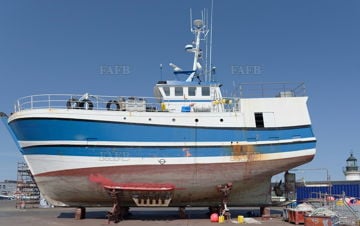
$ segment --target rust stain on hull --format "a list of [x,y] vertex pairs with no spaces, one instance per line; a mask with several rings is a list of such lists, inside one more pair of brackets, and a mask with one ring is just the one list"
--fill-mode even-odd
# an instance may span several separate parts
[[241,162],[252,161],[261,160],[261,154],[256,152],[255,147],[252,145],[244,145],[236,144],[236,143],[231,146],[231,160],[234,161],[243,161]]

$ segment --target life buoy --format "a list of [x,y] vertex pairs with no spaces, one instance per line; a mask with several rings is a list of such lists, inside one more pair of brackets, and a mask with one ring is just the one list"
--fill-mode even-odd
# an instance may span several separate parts
[[92,102],[90,100],[86,99],[82,100],[79,104],[79,108],[81,109],[92,110],[94,106]]
[[[107,102],[106,107],[108,111],[110,111],[114,110],[119,111],[120,109],[120,105],[118,101],[114,100],[111,100]],[[114,109],[111,107],[114,103],[116,107],[116,109]]]
[[79,107],[79,103],[78,99],[74,98],[72,98],[68,100],[66,104],[67,109],[75,109]]

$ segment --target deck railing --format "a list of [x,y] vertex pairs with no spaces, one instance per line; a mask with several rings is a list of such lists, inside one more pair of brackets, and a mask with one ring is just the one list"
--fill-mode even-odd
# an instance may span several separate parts
[[[87,93],[82,95],[76,94],[45,94],[28,96],[18,99],[14,107],[15,112],[31,109],[65,109],[63,108],[72,109],[97,110],[134,111],[165,111],[162,105],[162,101],[165,105],[167,101],[152,97],[115,96],[111,96],[91,95]],[[214,97],[213,104],[213,108],[205,111],[225,111],[230,112],[235,111],[239,111],[241,107],[239,101],[242,98],[267,97],[279,97],[284,98],[288,97],[303,96],[305,95],[305,88],[304,83],[264,83],[260,84],[251,83],[240,84],[230,98],[224,97],[220,100]],[[185,99],[183,104],[187,102],[191,105],[191,100]],[[195,107],[193,111],[197,111]]]
[[125,110],[124,107],[126,106],[135,110],[138,108],[138,110],[143,109],[147,111],[155,111],[160,109],[160,103],[158,99],[153,97],[145,97],[115,96],[105,96],[85,94],[84,95],[72,94],[43,94],[37,95],[28,96],[18,99],[14,107],[15,112],[30,109],[66,109],[64,108],[73,109],[96,110]]
[[271,83],[241,83],[237,84],[235,90],[234,88],[233,94],[241,97],[242,98],[249,98],[270,97],[292,97],[305,96],[306,92],[305,83],[301,82],[292,83],[288,82],[273,82]]

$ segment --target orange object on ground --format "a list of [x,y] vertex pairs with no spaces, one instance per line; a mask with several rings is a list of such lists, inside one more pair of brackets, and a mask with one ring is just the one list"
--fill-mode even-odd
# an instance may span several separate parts
[[335,225],[337,221],[336,217],[328,216],[305,216],[304,221],[304,226],[331,226]]
[[303,224],[304,222],[304,217],[307,212],[305,211],[298,211],[294,209],[288,209],[288,221],[291,223],[295,223],[296,225],[299,224]]
[[213,213],[212,215],[211,213],[210,220],[212,222],[216,222],[216,224],[219,220],[219,217],[217,213]]

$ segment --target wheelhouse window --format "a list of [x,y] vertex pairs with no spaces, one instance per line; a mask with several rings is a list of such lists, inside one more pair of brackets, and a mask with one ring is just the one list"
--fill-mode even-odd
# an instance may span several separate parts
[[164,88],[163,86],[163,90],[166,96],[170,96],[170,87],[165,86]]
[[196,94],[196,87],[188,87],[188,95],[191,96],[195,96]]
[[175,87],[175,96],[183,96],[183,87]]
[[210,96],[210,87],[202,87],[202,96]]

